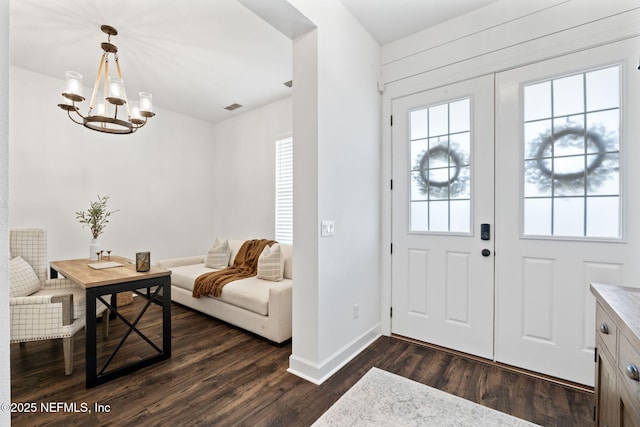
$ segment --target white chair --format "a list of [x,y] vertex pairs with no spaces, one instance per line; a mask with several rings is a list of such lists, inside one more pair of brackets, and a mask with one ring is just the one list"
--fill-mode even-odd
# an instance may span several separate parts
[[[67,278],[48,279],[47,240],[46,230],[36,229],[10,229],[10,243],[10,342],[23,344],[29,341],[46,340],[62,338],[65,364],[65,374],[70,375],[73,370],[73,335],[85,326],[85,313],[86,307],[85,290]],[[102,313],[103,323],[103,335],[107,337],[109,313],[104,304],[98,303],[97,314]]]

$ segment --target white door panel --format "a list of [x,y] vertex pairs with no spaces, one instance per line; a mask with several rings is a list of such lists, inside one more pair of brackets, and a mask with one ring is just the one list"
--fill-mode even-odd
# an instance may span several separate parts
[[622,42],[500,73],[496,80],[497,105],[496,156],[496,254],[496,361],[593,386],[593,361],[595,304],[589,290],[589,282],[622,284],[637,279],[637,227],[628,220],[638,217],[638,192],[624,183],[638,181],[640,177],[628,166],[638,155],[637,102],[630,102],[640,90],[634,59],[637,42]]
[[[393,172],[394,186],[393,197],[392,332],[488,358],[493,358],[493,240],[480,240],[480,223],[493,225],[493,109],[477,108],[481,105],[493,105],[493,75],[457,84],[404,97],[393,102]],[[482,256],[482,249],[489,250],[490,256]]]

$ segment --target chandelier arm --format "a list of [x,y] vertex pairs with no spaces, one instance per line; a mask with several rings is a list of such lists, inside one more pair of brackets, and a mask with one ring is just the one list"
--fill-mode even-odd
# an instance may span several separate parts
[[91,101],[89,107],[90,112],[94,107],[94,104],[96,95],[99,85],[99,83],[104,64],[105,59],[105,55],[104,53],[101,57],[100,63],[96,77],[92,94]]
[[136,129],[143,127],[145,124],[146,126],[147,121],[147,118],[145,116],[144,122],[143,122],[137,126],[136,125]]
[[[84,124],[83,121],[78,121],[73,118],[70,113],[71,113],[71,110],[67,110],[68,116],[74,123],[79,124]],[[79,113],[77,109],[73,110],[82,118],[84,119],[84,117]]]
[[126,93],[126,89],[124,83],[124,79],[123,79],[118,57],[115,57],[115,62],[118,76],[122,81],[123,82],[122,87],[123,95],[125,102],[127,113],[130,120],[131,117],[131,113],[129,104],[128,99]]

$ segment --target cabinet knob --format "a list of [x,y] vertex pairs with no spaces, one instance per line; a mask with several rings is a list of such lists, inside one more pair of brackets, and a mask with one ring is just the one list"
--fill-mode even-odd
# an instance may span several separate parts
[[607,324],[606,323],[602,323],[599,327],[600,332],[603,334],[609,334],[609,329]]
[[640,373],[636,365],[632,363],[626,367],[627,375],[629,378],[635,381],[640,381]]

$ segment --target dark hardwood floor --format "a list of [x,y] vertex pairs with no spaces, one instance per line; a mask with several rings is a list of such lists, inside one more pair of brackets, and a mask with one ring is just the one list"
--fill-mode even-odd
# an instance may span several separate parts
[[[65,377],[61,341],[46,341],[11,345],[12,400],[16,410],[20,403],[35,403],[37,410],[31,413],[12,413],[12,426],[167,426],[309,426],[373,366],[383,369],[544,426],[593,426],[593,393],[577,390],[479,361],[391,337],[380,338],[320,387],[286,372],[292,344],[277,346],[237,328],[174,304],[172,316],[173,358],[89,390],[84,387],[84,332],[75,336],[74,373]],[[108,340],[99,339],[101,351],[112,347],[124,325],[113,320]],[[131,358],[147,350],[147,343],[135,339],[122,348]],[[152,335],[158,334],[159,326],[153,319],[140,326]],[[144,303],[139,296],[132,305],[121,307],[124,314]],[[71,404],[76,404],[77,412],[70,412]],[[101,404],[102,412],[94,410]]]

